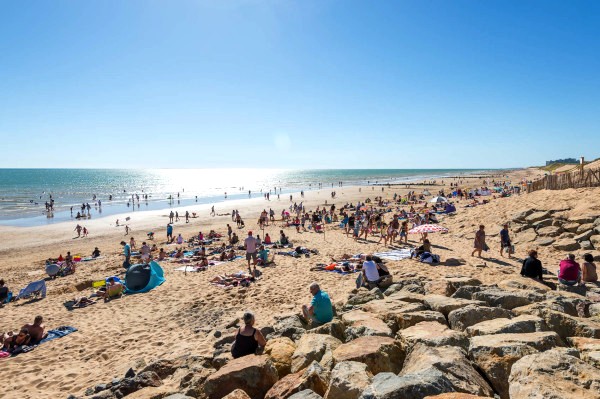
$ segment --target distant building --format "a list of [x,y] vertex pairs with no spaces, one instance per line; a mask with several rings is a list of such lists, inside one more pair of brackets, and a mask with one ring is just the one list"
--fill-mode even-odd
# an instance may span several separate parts
[[566,164],[579,164],[579,162],[577,159],[573,158],[567,158],[565,159],[560,159],[556,160],[546,161],[546,166],[557,163]]

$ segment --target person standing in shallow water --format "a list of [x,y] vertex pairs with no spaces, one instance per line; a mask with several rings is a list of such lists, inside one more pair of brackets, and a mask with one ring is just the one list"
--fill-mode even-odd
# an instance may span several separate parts
[[478,257],[481,258],[481,252],[485,249],[486,245],[485,240],[485,229],[484,231],[485,226],[484,225],[480,225],[478,230],[475,235],[474,244],[474,249],[471,256],[474,256],[476,252],[478,253]]

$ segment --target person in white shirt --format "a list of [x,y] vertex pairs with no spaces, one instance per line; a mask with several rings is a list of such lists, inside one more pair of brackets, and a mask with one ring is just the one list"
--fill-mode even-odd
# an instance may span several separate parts
[[140,249],[141,255],[141,259],[143,263],[148,263],[150,259],[150,254],[151,250],[149,246],[148,246],[146,242],[143,242],[141,247]]
[[[244,246],[246,250],[246,259],[248,263],[248,270],[254,278],[256,274],[257,254],[257,242],[253,235],[252,231],[248,231],[248,236],[244,242]],[[253,260],[254,270],[251,269],[250,262],[251,258]]]
[[367,255],[365,261],[363,265],[362,271],[364,276],[366,285],[370,288],[376,287],[380,279],[379,272],[379,266],[373,260],[371,255]]

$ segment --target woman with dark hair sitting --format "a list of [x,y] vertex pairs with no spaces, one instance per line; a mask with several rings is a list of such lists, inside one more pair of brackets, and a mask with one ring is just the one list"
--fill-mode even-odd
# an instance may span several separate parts
[[254,328],[255,318],[252,312],[246,312],[243,316],[244,327],[239,328],[236,334],[234,343],[231,350],[233,358],[239,358],[248,355],[255,354],[259,346],[264,348],[266,345],[266,341],[262,333],[258,329]]

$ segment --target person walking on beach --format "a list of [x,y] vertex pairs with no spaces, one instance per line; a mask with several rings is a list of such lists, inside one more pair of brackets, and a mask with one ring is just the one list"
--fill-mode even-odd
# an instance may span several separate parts
[[509,259],[510,259],[513,252],[510,238],[509,234],[508,225],[504,223],[503,228],[500,232],[501,243],[500,254],[500,255],[504,257],[503,252],[506,247],[507,250]]
[[215,217],[214,216],[216,215],[214,207],[214,204],[211,209],[211,216]]
[[186,211],[185,214],[186,223],[189,223],[189,211]]
[[128,235],[130,230],[128,226],[129,225],[125,225],[125,236],[126,236]]
[[471,256],[474,256],[476,252],[478,253],[478,257],[481,258],[481,252],[485,250],[487,246],[485,242],[485,236],[484,225],[480,225],[478,230],[475,235],[474,244],[474,249]]
[[73,230],[77,232],[78,235],[78,239],[81,235],[81,232],[82,228],[78,223],[76,227],[76,228]]
[[83,237],[87,237],[89,233],[89,230],[85,227],[84,226],[82,230],[83,236]]
[[175,220],[176,222],[180,220],[179,217],[178,211],[176,211],[175,214]]
[[[252,277],[256,277],[257,252],[257,242],[253,235],[252,231],[248,231],[248,237],[244,240],[244,245],[246,252],[246,258],[248,266],[248,269]],[[250,261],[252,258],[254,269],[252,270],[250,266]]]
[[173,238],[173,227],[171,223],[167,224],[166,233],[167,231],[167,243],[168,243],[172,242]]
[[169,221],[170,219],[169,223],[173,223],[174,213],[172,210],[169,215]]
[[227,224],[227,233],[229,240],[231,240],[232,230],[231,226],[229,225],[231,224]]

